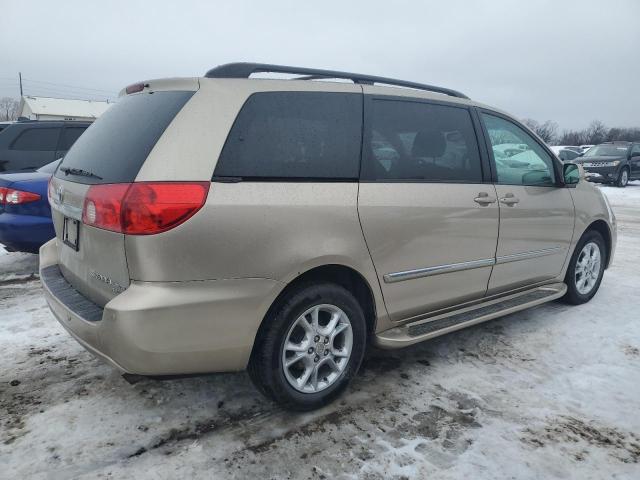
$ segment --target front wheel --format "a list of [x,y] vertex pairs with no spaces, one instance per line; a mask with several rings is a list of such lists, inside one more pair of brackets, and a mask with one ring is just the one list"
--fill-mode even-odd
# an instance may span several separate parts
[[249,373],[253,382],[266,396],[288,408],[296,410],[311,410],[329,403],[343,391],[357,372],[362,361],[366,345],[366,324],[362,308],[352,294],[342,286],[327,283],[303,286],[293,291],[265,320],[265,325],[257,337],[249,367]]
[[628,184],[629,178],[629,170],[625,167],[624,166],[621,170],[615,183],[619,187],[624,188]]
[[568,289],[564,298],[568,303],[575,304],[580,304],[588,302],[596,293],[601,283],[607,259],[607,253],[605,243],[601,234],[596,231],[592,230],[585,233],[577,245],[570,262],[565,279]]

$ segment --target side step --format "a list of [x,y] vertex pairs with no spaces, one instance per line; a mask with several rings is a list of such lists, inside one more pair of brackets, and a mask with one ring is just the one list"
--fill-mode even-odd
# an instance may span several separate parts
[[565,283],[555,283],[538,287],[533,289],[484,302],[479,304],[389,329],[379,333],[375,337],[374,341],[377,346],[383,348],[401,348],[460,329],[529,308],[562,297],[568,288]]

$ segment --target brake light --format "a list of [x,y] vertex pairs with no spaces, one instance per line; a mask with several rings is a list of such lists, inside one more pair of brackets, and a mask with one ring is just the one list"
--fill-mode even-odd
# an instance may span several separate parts
[[141,83],[138,83],[127,86],[125,89],[126,94],[130,94],[135,93],[142,91],[146,87],[148,87],[148,84]]
[[133,235],[148,235],[164,232],[179,225],[195,214],[204,205],[210,184],[209,182],[138,182],[129,184],[114,184],[94,185],[89,188],[85,199],[82,219],[85,224],[112,231]]
[[39,200],[41,197],[40,195],[32,192],[28,192],[4,187],[0,187],[0,204],[5,205],[16,205],[23,204]]

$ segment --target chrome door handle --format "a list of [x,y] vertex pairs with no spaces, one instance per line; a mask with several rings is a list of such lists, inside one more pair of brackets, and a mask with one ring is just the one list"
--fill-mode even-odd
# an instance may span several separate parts
[[486,205],[497,202],[495,197],[491,197],[485,192],[480,192],[476,198],[474,198],[474,201],[479,204],[484,205]]
[[508,193],[502,198],[500,198],[500,202],[507,205],[512,206],[516,204],[520,201],[513,193]]

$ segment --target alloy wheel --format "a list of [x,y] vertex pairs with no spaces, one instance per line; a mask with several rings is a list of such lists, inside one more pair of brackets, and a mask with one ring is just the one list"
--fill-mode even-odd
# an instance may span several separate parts
[[311,307],[296,319],[287,334],[283,345],[282,356],[282,367],[288,383],[295,389],[304,393],[317,393],[327,388],[336,382],[349,363],[353,345],[353,333],[350,321],[344,311],[334,305],[324,304]]
[[600,273],[601,263],[601,254],[599,246],[594,242],[588,242],[582,249],[578,257],[575,268],[575,282],[577,291],[583,295],[587,295],[592,291],[596,284]]

